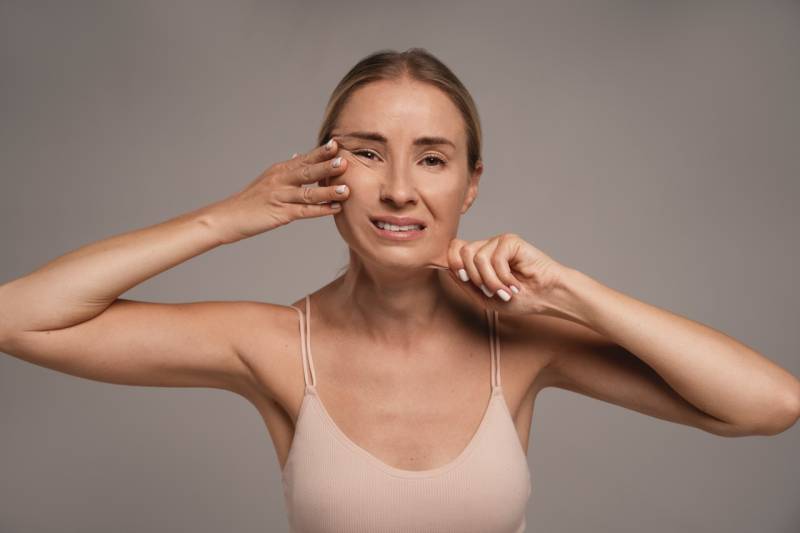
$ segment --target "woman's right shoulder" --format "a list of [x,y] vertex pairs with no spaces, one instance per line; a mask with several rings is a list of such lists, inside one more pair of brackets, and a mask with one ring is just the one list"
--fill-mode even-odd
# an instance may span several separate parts
[[295,381],[296,374],[302,379],[301,343],[298,310],[296,306],[254,301],[249,301],[241,303],[237,319],[238,323],[235,341],[236,349],[240,357],[251,370],[261,392],[271,399],[280,399],[291,393],[293,389],[289,382]]

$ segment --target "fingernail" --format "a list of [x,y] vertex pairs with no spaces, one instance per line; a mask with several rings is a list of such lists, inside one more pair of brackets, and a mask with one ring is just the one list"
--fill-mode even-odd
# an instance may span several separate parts
[[292,158],[292,159],[296,158],[299,154],[297,153],[293,153]]
[[465,269],[462,268],[458,270],[458,275],[460,279],[464,282],[470,281],[467,273]]
[[331,138],[325,145],[325,147],[326,151],[330,151],[333,147],[334,143],[334,140]]
[[347,190],[347,185],[342,184],[335,187],[335,191],[340,194],[342,194],[346,192]]
[[511,298],[511,296],[503,289],[499,289],[497,292],[498,296],[504,301],[508,302]]
[[338,168],[341,164],[342,159],[341,155],[333,160],[332,165],[334,168]]
[[510,289],[516,294],[518,294],[520,291],[516,286],[512,285],[510,285]]
[[483,284],[481,284],[480,287],[486,296],[491,298],[493,295],[493,293],[489,291],[487,287]]
[[337,209],[341,207],[341,203],[339,202],[331,202],[330,204],[332,208]]

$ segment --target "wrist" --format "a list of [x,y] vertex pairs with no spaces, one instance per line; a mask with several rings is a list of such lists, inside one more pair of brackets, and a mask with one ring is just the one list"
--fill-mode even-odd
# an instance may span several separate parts
[[197,210],[193,213],[194,219],[211,233],[219,245],[230,244],[240,240],[241,236],[235,235],[226,225],[222,216],[223,210],[219,208],[219,201],[215,203],[205,206]]
[[543,314],[569,320],[588,327],[585,315],[584,296],[591,290],[594,280],[587,275],[573,268],[564,267],[558,277],[558,281],[547,299],[547,309],[541,313]]

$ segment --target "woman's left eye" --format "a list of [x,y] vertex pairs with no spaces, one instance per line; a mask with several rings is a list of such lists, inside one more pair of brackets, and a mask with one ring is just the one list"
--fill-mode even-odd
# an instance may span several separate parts
[[[427,161],[434,160],[432,161],[437,162],[443,167],[446,163],[443,159],[437,156],[433,155],[426,155],[423,160]],[[430,166],[436,166],[436,164],[432,165],[427,165]]]

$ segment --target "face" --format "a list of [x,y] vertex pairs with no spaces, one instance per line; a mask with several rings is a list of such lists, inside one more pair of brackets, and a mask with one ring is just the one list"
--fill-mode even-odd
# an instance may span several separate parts
[[[448,244],[456,236],[461,215],[467,211],[476,197],[482,165],[470,170],[467,163],[467,141],[463,119],[452,101],[440,90],[427,84],[405,80],[373,82],[355,91],[340,113],[332,135],[340,145],[340,155],[348,160],[346,170],[339,176],[320,185],[348,184],[351,191],[341,210],[334,218],[338,230],[353,251],[367,262],[396,269],[420,267],[431,261],[445,258]],[[382,216],[410,217],[422,221],[425,227],[421,232],[398,234],[379,229],[373,222],[373,218]],[[374,138],[364,138],[364,132]]]

